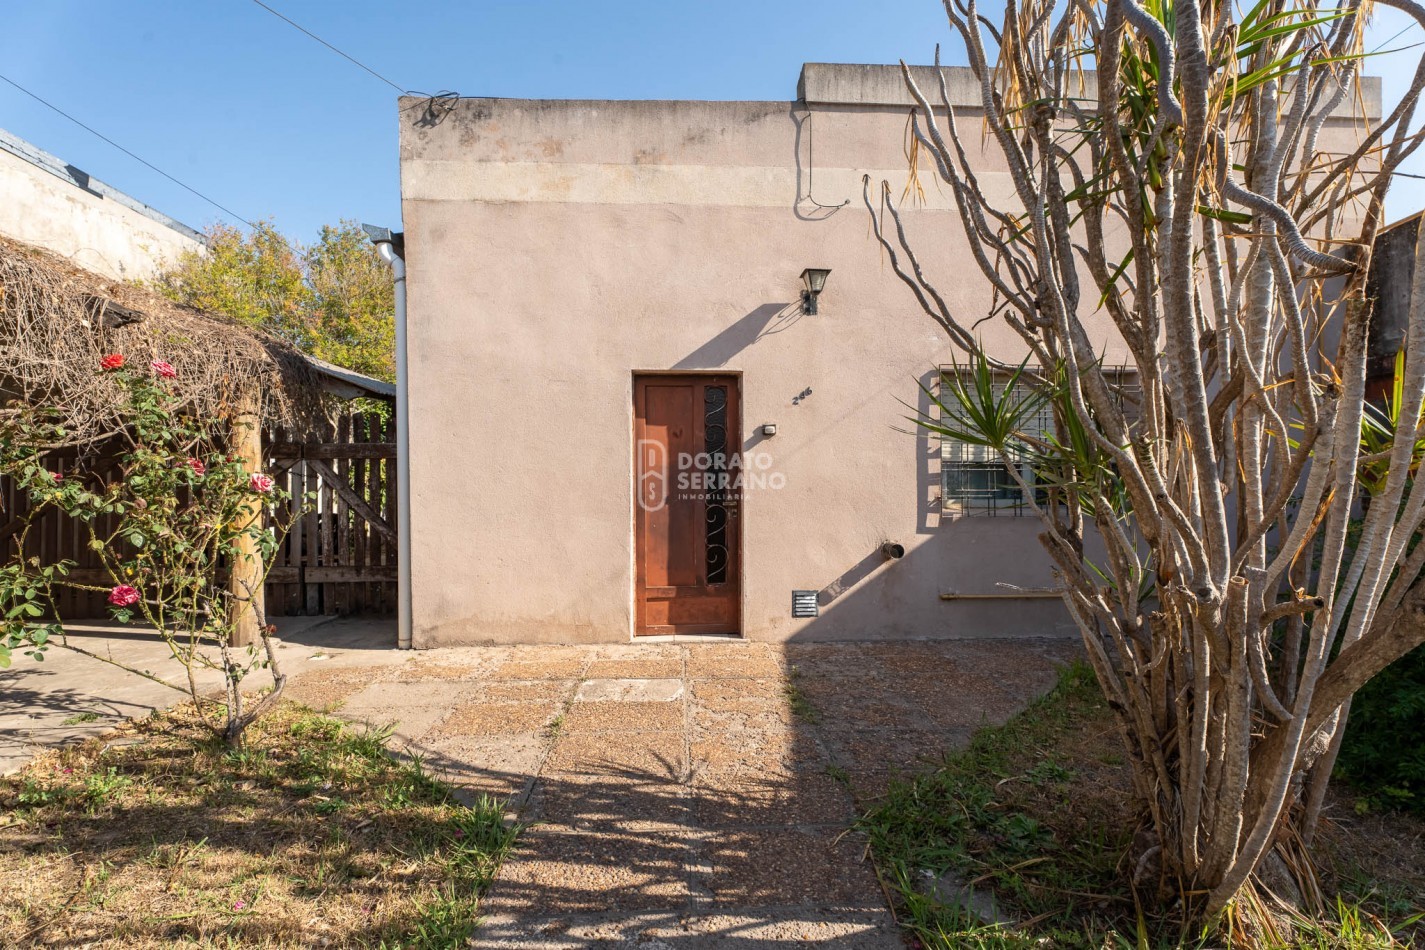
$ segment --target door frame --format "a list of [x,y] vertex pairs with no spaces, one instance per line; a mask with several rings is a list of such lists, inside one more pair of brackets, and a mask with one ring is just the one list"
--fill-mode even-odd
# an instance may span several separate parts
[[636,369],[630,373],[626,404],[629,408],[629,471],[630,504],[629,515],[630,537],[629,642],[676,636],[718,639],[745,639],[746,574],[743,568],[747,495],[743,492],[738,502],[738,525],[734,535],[733,561],[737,577],[735,632],[638,633],[643,621],[644,604],[639,594],[646,584],[640,554],[642,539],[638,447],[642,433],[637,401],[638,383],[641,378],[717,378],[729,380],[736,397],[736,427],[730,425],[728,439],[740,456],[744,453],[743,374],[740,370],[692,370]]

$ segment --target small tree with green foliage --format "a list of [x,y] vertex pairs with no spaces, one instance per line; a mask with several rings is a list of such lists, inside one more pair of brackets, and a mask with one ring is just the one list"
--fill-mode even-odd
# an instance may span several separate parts
[[153,283],[154,288],[175,302],[233,318],[245,324],[270,331],[316,357],[380,379],[394,380],[394,292],[389,270],[357,223],[348,220],[322,228],[316,243],[303,247],[285,238],[271,222],[262,221],[250,233],[219,223],[206,230],[207,249],[182,253]]

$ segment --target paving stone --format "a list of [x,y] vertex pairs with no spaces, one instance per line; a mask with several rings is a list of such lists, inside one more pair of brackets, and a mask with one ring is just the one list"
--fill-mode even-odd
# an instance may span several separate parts
[[578,829],[600,829],[653,834],[686,826],[690,820],[692,796],[689,787],[671,779],[645,779],[544,772],[536,784],[527,815],[536,821]]
[[947,651],[937,643],[921,642],[898,643],[890,642],[866,645],[863,654],[871,668],[883,673],[895,676],[910,674],[952,675],[962,669],[954,651]]
[[800,722],[790,709],[783,704],[759,703],[752,702],[742,709],[732,708],[718,710],[705,708],[695,703],[691,711],[691,719],[695,732],[699,736],[724,732],[747,731],[772,731],[790,729]]
[[767,678],[780,678],[784,671],[782,660],[764,645],[751,645],[703,646],[690,646],[687,655],[687,676],[692,679]]
[[472,684],[462,695],[467,700],[489,702],[524,702],[561,704],[570,698],[577,684],[575,680],[499,681],[485,679]]
[[390,671],[385,678],[396,682],[409,683],[429,681],[458,681],[475,679],[487,673],[492,665],[490,660],[479,655],[461,654],[453,657],[448,655],[450,651],[439,651],[442,655],[438,657],[428,656],[418,653]]
[[852,768],[845,771],[852,796],[858,807],[864,810],[885,797],[893,784],[906,780],[908,776],[904,771],[879,768],[862,769]]
[[327,711],[339,706],[350,696],[371,684],[373,678],[371,670],[358,669],[326,668],[303,673],[292,677],[284,688],[284,697],[319,711]]
[[822,738],[833,761],[839,766],[850,771],[895,770],[911,773],[932,768],[951,750],[962,747],[971,731],[967,729],[958,735],[952,730],[910,729],[855,730],[840,729],[822,731]]
[[852,799],[846,787],[824,771],[801,770],[789,771],[764,770],[755,773],[732,770],[709,770],[693,778],[694,820],[703,828],[726,829],[796,825],[848,825],[853,816]]
[[839,727],[869,729],[925,726],[927,719],[926,712],[922,707],[897,691],[888,688],[876,690],[860,688],[853,690],[827,689],[824,681],[806,685],[804,693],[818,720],[835,724]]
[[680,654],[646,658],[606,658],[593,660],[588,667],[587,676],[594,678],[621,679],[632,678],[680,678],[683,673],[683,661]]
[[349,695],[343,706],[343,714],[362,719],[370,714],[383,714],[390,711],[418,707],[435,707],[447,710],[453,706],[463,690],[453,689],[451,683],[444,681],[399,682],[381,681],[369,685]]
[[435,733],[442,735],[462,735],[476,737],[496,735],[509,735],[534,732],[548,726],[555,718],[559,710],[557,704],[550,702],[483,702],[477,701],[463,704],[453,709],[440,724]]
[[684,692],[682,680],[678,678],[589,678],[580,684],[575,697],[576,702],[612,701],[630,703],[671,702],[682,699]]
[[864,837],[843,831],[782,829],[710,832],[699,840],[700,869],[696,882],[710,894],[713,904],[727,906],[813,905],[824,908],[871,910],[882,908],[883,901],[870,864],[860,858],[865,850]]
[[581,732],[637,732],[679,730],[684,726],[685,711],[682,702],[648,702],[576,701],[564,716],[561,731],[570,733]]
[[721,679],[695,681],[690,689],[691,698],[695,705],[706,709],[718,711],[732,711],[745,709],[751,706],[768,706],[787,707],[787,682],[781,678],[763,678],[759,679]]
[[528,784],[537,773],[548,749],[548,740],[536,733],[499,737],[461,737],[432,740],[429,736],[414,750],[420,754],[426,767],[442,779],[461,786],[502,798],[522,794]]
[[[479,947],[555,947],[620,946],[750,949],[800,943],[881,950],[903,945],[864,855],[864,840],[844,834],[854,814],[851,799],[867,806],[894,781],[931,767],[944,752],[962,747],[978,724],[1007,717],[1054,682],[1056,665],[1078,654],[1076,641],[946,641],[772,645],[736,643],[449,648],[413,655],[375,648],[287,643],[288,696],[323,707],[337,706],[347,720],[398,723],[392,741],[469,796],[486,793],[509,801],[510,816],[541,823],[526,831],[481,909],[489,917],[476,938]],[[788,677],[817,714],[814,722],[797,716],[786,693]],[[0,722],[0,739],[15,745],[22,736]],[[106,689],[105,698],[116,703],[123,691]]]
[[758,772],[769,770],[780,771],[812,768],[823,769],[828,761],[816,738],[802,730],[749,730],[733,732],[715,730],[703,733],[694,732],[690,748],[694,776],[710,770]]
[[546,771],[599,775],[617,775],[654,781],[682,778],[686,773],[685,739],[681,731],[636,733],[560,733],[545,765]]
[[416,745],[420,739],[445,717],[448,710],[430,706],[394,707],[362,713],[359,717],[343,708],[343,718],[359,723],[358,728],[368,731],[385,732],[389,734],[388,745],[394,751],[405,751]]
[[783,950],[790,945],[834,947],[838,950],[904,950],[906,945],[888,912],[837,912],[815,907],[799,908],[752,908],[709,914],[674,911],[616,912],[581,916],[547,917],[491,917],[483,923],[476,938],[479,946],[488,950],[582,950],[589,947],[635,947],[651,950],[692,947],[701,950]]
[[686,834],[670,832],[644,836],[565,832],[536,828],[523,835],[481,905],[482,912],[497,919],[510,914],[536,914],[542,917],[570,914],[637,909],[687,907],[689,902],[688,865],[693,854]]
[[588,664],[586,659],[571,657],[562,659],[534,660],[527,661],[513,660],[500,664],[489,674],[494,680],[559,680],[580,678]]

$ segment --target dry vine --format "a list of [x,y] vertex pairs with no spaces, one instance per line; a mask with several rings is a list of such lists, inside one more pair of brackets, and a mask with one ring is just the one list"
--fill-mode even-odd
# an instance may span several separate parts
[[71,444],[93,445],[119,432],[125,421],[117,415],[121,401],[111,379],[94,372],[103,354],[122,351],[132,361],[166,360],[178,368],[176,384],[192,414],[201,418],[230,418],[245,397],[258,396],[264,421],[300,432],[320,430],[324,416],[324,399],[317,379],[303,356],[285,343],[253,329],[216,316],[181,307],[139,287],[103,280],[52,255],[0,238],[0,390],[9,406],[0,407],[0,426],[23,405],[54,407]]

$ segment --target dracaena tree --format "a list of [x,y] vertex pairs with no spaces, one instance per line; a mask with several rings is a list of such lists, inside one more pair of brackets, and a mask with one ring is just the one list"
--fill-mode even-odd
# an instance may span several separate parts
[[[1141,892],[1177,901],[1195,918],[1242,906],[1243,887],[1300,879],[1352,694],[1374,674],[1425,639],[1425,544],[1411,544],[1425,518],[1425,481],[1412,477],[1425,380],[1425,309],[1410,314],[1402,388],[1373,453],[1362,453],[1368,321],[1365,275],[1391,175],[1421,141],[1412,119],[1425,76],[1423,63],[1404,98],[1381,121],[1353,123],[1354,139],[1344,152],[1322,150],[1322,130],[1356,102],[1366,11],[1360,0],[1263,0],[1247,10],[1222,0],[1012,0],[996,23],[968,0],[945,0],[948,23],[964,44],[980,99],[971,116],[955,114],[944,74],[901,69],[915,103],[909,131],[953,193],[965,242],[994,294],[992,317],[1015,331],[1031,357],[1022,371],[980,348],[972,325],[986,315],[955,312],[939,289],[931,239],[911,239],[889,184],[866,179],[865,203],[884,253],[918,302],[976,371],[939,389],[941,416],[924,424],[999,451],[1035,513],[1093,667],[1124,736],[1145,821],[1126,866]],[[981,144],[1013,181],[1013,200],[997,200],[979,179]],[[1130,372],[1108,371],[1089,318],[1113,325]],[[1358,504],[1363,462],[1379,483],[1367,509]],[[1049,403],[1054,431],[1029,433],[1027,419]],[[1425,11],[1412,0],[1379,0],[1423,24]],[[1030,390],[986,384],[996,373],[1031,382]],[[1357,543],[1347,544],[1352,518],[1364,518]]]

